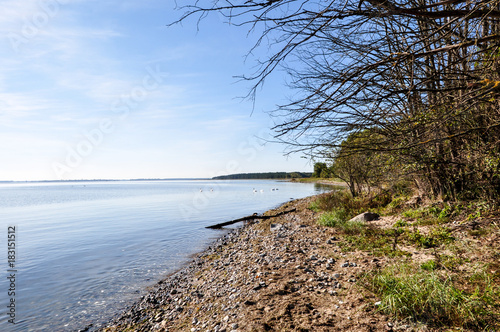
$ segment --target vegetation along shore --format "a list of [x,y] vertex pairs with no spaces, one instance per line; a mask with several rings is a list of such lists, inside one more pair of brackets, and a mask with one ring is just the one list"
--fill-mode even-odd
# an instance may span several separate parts
[[[265,214],[278,217],[251,222],[219,239],[184,268],[156,285],[153,290],[101,331],[379,331],[496,331],[500,329],[500,215],[497,208],[481,201],[462,203],[431,200],[418,196],[395,196],[388,192],[353,197],[348,190],[337,190],[329,193],[293,201]],[[279,214],[296,208],[294,213]]]

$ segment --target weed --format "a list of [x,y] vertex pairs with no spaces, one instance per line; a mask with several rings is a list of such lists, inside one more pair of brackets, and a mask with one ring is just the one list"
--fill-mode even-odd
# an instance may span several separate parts
[[420,265],[420,268],[426,271],[432,271],[437,269],[438,267],[438,265],[435,260],[430,260],[425,262]]
[[347,219],[347,214],[345,210],[343,209],[335,209],[330,212],[326,212],[321,215],[318,221],[319,224],[324,226],[333,227],[337,227],[340,225],[345,223]]
[[493,210],[495,209],[495,205],[492,204],[484,201],[480,201],[476,202],[471,202],[467,205],[466,209],[468,213],[467,216],[466,220],[468,221],[485,217]]
[[417,220],[418,225],[435,225],[447,223],[449,222],[451,217],[455,215],[456,211],[454,207],[449,204],[444,205],[444,207],[441,205],[434,205],[425,207],[421,207],[417,209],[411,209],[407,210],[402,213],[403,217]]
[[437,206],[431,206],[426,210],[421,211],[425,214],[427,214],[436,217],[440,214],[442,210]]
[[451,234],[450,228],[439,226],[437,227],[433,228],[430,233],[430,237],[434,238],[439,246],[441,244],[446,244],[454,241],[455,239]]
[[344,241],[339,244],[343,251],[361,250],[365,251],[369,251],[371,255],[377,256],[396,257],[411,255],[404,251],[395,248],[394,243],[394,235],[392,235],[392,230],[385,230],[368,226],[365,226],[360,229],[358,229],[359,233],[352,232],[350,235],[346,236]]
[[435,241],[430,237],[423,234],[418,230],[415,231],[407,233],[407,238],[412,242],[420,247],[429,248],[435,247],[436,245]]
[[320,210],[319,204],[318,200],[315,200],[311,202],[308,208],[311,210],[315,212],[319,212]]
[[437,216],[438,219],[442,221],[448,221],[449,217],[454,214],[454,210],[451,205],[448,204],[441,210]]
[[451,233],[449,229],[445,227],[437,227],[432,229],[428,236],[421,233],[418,229],[412,232],[407,232],[407,237],[410,241],[417,245],[421,247],[428,248],[434,248],[440,246],[440,245],[449,243],[455,240]]
[[345,234],[352,235],[358,235],[363,233],[367,225],[363,222],[351,221],[347,221],[347,215],[344,209],[339,209],[328,212],[321,215],[318,221],[319,224],[330,227],[335,227],[341,232]]
[[406,197],[399,197],[395,198],[387,205],[386,212],[391,213],[392,213],[396,212],[404,207],[404,203],[408,200],[407,199]]
[[450,277],[442,278],[433,271],[433,263],[427,263],[425,271],[419,270],[407,265],[403,265],[387,268],[374,274],[365,276],[365,286],[381,298],[381,310],[399,320],[410,319],[414,321],[424,321],[431,325],[439,326],[484,327],[491,323],[492,313],[489,308],[490,298],[479,292],[468,294],[458,289],[454,286]]
[[396,222],[393,227],[397,228],[402,227],[407,227],[409,225],[406,221],[402,220],[400,220]]
[[422,210],[420,209],[408,209],[402,213],[402,216],[408,218],[412,219],[416,219],[420,217],[422,214]]
[[353,197],[347,190],[338,190],[321,196],[310,206],[311,210],[316,208],[320,211],[331,211],[339,209],[344,209],[348,216],[354,216],[367,210],[378,211],[391,202],[392,196],[388,193],[381,193],[377,195]]

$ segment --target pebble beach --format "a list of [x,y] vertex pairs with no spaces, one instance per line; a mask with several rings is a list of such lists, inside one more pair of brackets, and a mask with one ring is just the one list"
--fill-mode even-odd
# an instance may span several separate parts
[[130,308],[100,330],[108,332],[123,331],[278,331],[391,331],[395,326],[378,312],[373,304],[377,299],[369,297],[356,283],[357,278],[367,269],[376,268],[381,263],[377,260],[354,253],[342,253],[337,247],[337,238],[334,229],[321,226],[316,223],[317,214],[308,208],[313,197],[288,202],[277,209],[265,213],[271,215],[294,208],[295,212],[256,222],[250,222],[217,240],[205,251],[197,255],[183,269],[161,281],[145,296]]

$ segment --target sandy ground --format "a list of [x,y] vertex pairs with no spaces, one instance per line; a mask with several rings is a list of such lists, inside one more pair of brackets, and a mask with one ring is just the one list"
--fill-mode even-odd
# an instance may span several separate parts
[[273,214],[295,207],[296,212],[248,225],[222,238],[204,252],[196,256],[188,266],[160,283],[144,298],[104,330],[111,331],[133,330],[138,331],[383,331],[392,329],[386,317],[376,312],[374,304],[378,299],[371,297],[355,283],[359,274],[380,264],[379,260],[357,253],[342,253],[336,247],[337,238],[334,229],[316,225],[316,213],[308,209],[311,198],[291,202],[268,214]]
[[[337,234],[335,229],[317,225],[318,214],[308,209],[313,197],[290,202],[275,210],[266,212],[272,215],[295,207],[297,211],[254,223],[249,223],[215,242],[205,251],[197,255],[185,268],[163,280],[147,295],[101,331],[224,331],[228,332],[247,331],[432,331],[424,326],[394,322],[377,310],[377,299],[358,282],[364,273],[385,267],[390,262],[384,257],[375,257],[364,251],[343,252],[338,245],[342,235]],[[410,251],[415,261],[425,261],[432,258],[431,250],[402,249]],[[383,217],[372,224],[376,227],[391,227],[399,219],[395,217]],[[491,238],[492,245],[497,242],[499,238]]]

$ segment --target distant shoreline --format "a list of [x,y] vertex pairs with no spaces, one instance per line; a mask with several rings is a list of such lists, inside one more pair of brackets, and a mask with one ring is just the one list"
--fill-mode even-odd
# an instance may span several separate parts
[[[313,173],[295,172],[268,172],[266,173],[242,173],[225,175],[208,178],[146,178],[124,179],[77,179],[55,180],[1,180],[0,184],[27,183],[46,183],[87,182],[121,182],[128,181],[126,182],[143,181],[171,181],[194,180],[208,181],[209,180],[293,180],[310,179],[314,181],[310,175]],[[300,174],[300,178],[296,176]]]
[[151,179],[143,178],[145,179],[138,178],[140,179],[92,179],[70,180],[31,180],[21,181],[17,180],[7,181],[0,181],[0,184],[21,183],[54,183],[75,182],[121,182],[128,181],[126,182],[143,181],[170,181],[193,180],[211,180],[211,178],[155,178]]
[[260,172],[258,173],[239,173],[219,176],[213,177],[212,180],[288,180],[297,178],[298,179],[311,178],[312,173],[306,172]]

